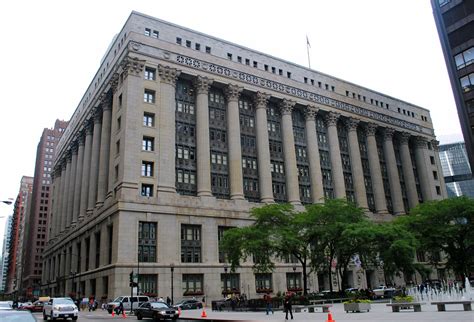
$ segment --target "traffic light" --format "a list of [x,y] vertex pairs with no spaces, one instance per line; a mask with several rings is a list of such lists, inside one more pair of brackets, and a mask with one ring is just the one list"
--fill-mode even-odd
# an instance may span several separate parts
[[132,272],[134,271],[130,272],[129,277],[129,282],[132,283],[134,282],[134,276],[133,278],[134,272]]

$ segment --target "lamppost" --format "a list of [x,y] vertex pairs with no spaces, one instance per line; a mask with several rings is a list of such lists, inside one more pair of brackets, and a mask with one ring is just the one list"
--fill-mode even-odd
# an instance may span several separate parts
[[293,265],[292,270],[293,268],[293,288],[297,289],[295,288],[297,288],[296,281],[297,280],[296,275],[296,265]]
[[74,295],[77,299],[77,294],[75,294],[76,292],[75,277],[77,273],[75,271],[71,271],[70,274],[71,278],[72,276],[72,281],[71,290],[73,294],[74,292]]
[[172,263],[170,264],[171,278],[171,305],[175,304],[174,303],[174,287],[173,283],[174,279],[173,281],[174,273],[174,264]]
[[228,267],[226,263],[224,266],[224,297],[227,297],[227,275]]

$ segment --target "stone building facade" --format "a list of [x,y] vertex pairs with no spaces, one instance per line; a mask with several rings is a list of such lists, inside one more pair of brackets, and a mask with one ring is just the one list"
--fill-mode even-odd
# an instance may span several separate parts
[[[78,294],[107,298],[130,293],[129,275],[132,270],[139,275],[139,292],[179,298],[205,295],[209,300],[219,298],[227,291],[240,292],[255,297],[261,289],[270,288],[275,292],[302,287],[301,268],[290,260],[279,262],[273,274],[253,274],[251,261],[245,263],[235,272],[228,271],[224,256],[219,251],[219,241],[226,228],[251,224],[248,211],[265,203],[289,202],[297,206],[321,201],[326,197],[347,198],[358,203],[376,221],[387,221],[424,201],[446,197],[433,128],[428,110],[353,84],[253,50],[132,11],[129,18],[111,46],[91,84],[73,115],[58,146],[54,170],[53,197],[49,243],[44,255],[43,287],[51,294]],[[376,272],[367,274],[354,270],[352,284],[356,287],[378,286],[380,277]],[[329,282],[312,275],[309,283],[310,291],[326,288]]]

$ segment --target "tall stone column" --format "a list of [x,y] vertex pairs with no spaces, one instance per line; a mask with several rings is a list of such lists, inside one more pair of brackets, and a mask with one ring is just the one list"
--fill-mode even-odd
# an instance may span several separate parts
[[352,118],[346,120],[346,125],[348,133],[348,143],[350,158],[352,172],[352,176],[354,181],[354,188],[355,198],[357,203],[361,208],[368,209],[367,195],[366,192],[364,176],[361,159],[359,143],[357,131],[359,120]]
[[71,168],[69,179],[68,188],[67,186],[68,192],[68,199],[67,214],[67,218],[66,227],[70,227],[73,220],[74,202],[74,192],[76,176],[77,159],[78,153],[78,149],[77,142],[73,142],[72,148],[71,149],[72,155],[70,164]]
[[266,112],[269,95],[258,91],[255,97],[256,115],[256,135],[257,143],[258,167],[259,181],[260,199],[262,203],[273,203],[274,201],[272,186],[271,166],[268,133]]
[[55,238],[60,230],[59,215],[61,207],[60,206],[61,201],[59,192],[61,187],[61,179],[62,177],[61,166],[59,163],[55,169],[54,183],[53,186],[53,209],[51,221],[51,235],[49,239]]
[[393,144],[393,138],[394,130],[390,128],[385,128],[384,133],[384,138],[383,147],[389,180],[390,189],[392,201],[393,211],[394,215],[404,214],[405,212],[402,194],[399,175]]
[[368,157],[370,169],[370,173],[372,182],[372,188],[374,196],[375,207],[376,213],[383,214],[388,214],[387,208],[384,189],[382,176],[375,135],[377,127],[375,124],[369,123],[366,128]]
[[[175,114],[176,100],[175,96],[177,79],[180,73],[177,69],[166,66],[158,65],[158,73],[160,77],[160,107],[159,132],[159,151],[158,155],[159,161],[158,182],[157,189],[158,193],[162,192],[175,193],[176,189],[175,148],[175,139],[176,133]],[[208,134],[207,139],[210,139]]]
[[298,170],[296,160],[294,137],[292,118],[292,111],[295,105],[294,101],[284,99],[280,104],[280,108],[282,116],[282,136],[284,157],[285,169],[285,174],[287,189],[287,199],[290,204],[301,204],[299,192]]
[[243,88],[233,84],[229,84],[226,88],[225,91],[228,104],[227,108],[228,150],[228,159],[230,183],[230,199],[242,200],[244,199],[243,186],[242,161],[240,126],[240,119],[238,101],[240,93]]
[[330,150],[330,154],[331,164],[334,186],[334,192],[336,198],[345,198],[346,196],[345,185],[342,164],[337,127],[337,122],[340,116],[340,115],[336,113],[331,112],[327,115],[326,119],[328,135],[328,141]]
[[433,149],[435,153],[435,162],[438,174],[438,178],[440,186],[442,199],[443,198],[448,198],[448,195],[445,181],[440,159],[439,152],[439,141],[435,140],[430,141],[432,142]]
[[75,180],[74,191],[74,196],[73,213],[72,224],[73,226],[77,223],[79,215],[80,209],[81,189],[82,181],[82,177],[84,158],[84,141],[85,139],[82,130],[77,139],[78,143],[77,165],[76,168]]
[[90,171],[90,167],[92,146],[92,125],[89,119],[85,125],[85,134],[86,132],[85,140],[84,155],[82,175],[81,192],[80,203],[79,222],[86,216],[88,197],[89,187]]
[[67,189],[69,181],[70,175],[70,156],[69,152],[68,152],[63,163],[62,167],[64,174],[65,172],[65,176],[62,181],[61,196],[62,201],[61,202],[60,228],[61,233],[62,232],[64,231],[66,227],[67,215],[67,202],[68,198],[67,195],[68,189]]
[[404,131],[400,136],[400,153],[402,164],[403,174],[406,190],[407,195],[408,203],[410,209],[418,205],[419,201],[415,178],[413,170],[413,166],[411,157],[409,149],[409,142],[410,134]]
[[87,212],[88,214],[92,213],[96,203],[97,193],[97,188],[99,169],[99,160],[101,136],[101,113],[100,109],[96,109],[94,116],[94,126],[92,140],[91,161],[90,165],[89,182],[89,188],[87,208]]
[[102,116],[102,121],[100,149],[99,161],[98,182],[98,186],[96,206],[101,207],[105,200],[108,189],[109,160],[110,151],[111,129],[111,110],[112,108],[111,103],[111,98],[108,94],[104,94],[102,98],[101,106],[103,111]]
[[319,145],[316,130],[316,126],[315,119],[318,109],[314,106],[308,105],[305,110],[306,127],[307,147],[309,166],[311,186],[311,195],[313,203],[320,203],[324,202],[324,193],[322,175],[319,150]]
[[208,92],[213,80],[206,78],[208,77],[198,76],[195,82],[197,96],[196,101],[196,125],[197,157],[197,196],[212,196],[210,166],[209,117]]
[[427,148],[427,140],[423,137],[417,137],[416,141],[415,154],[415,159],[420,185],[423,201],[425,202],[433,199],[430,183],[430,177],[431,173],[427,170],[426,152]]

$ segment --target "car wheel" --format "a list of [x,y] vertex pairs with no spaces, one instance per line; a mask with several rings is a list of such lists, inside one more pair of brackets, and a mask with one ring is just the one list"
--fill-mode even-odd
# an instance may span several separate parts
[[48,318],[45,312],[43,312],[43,320],[46,321],[48,320]]
[[79,318],[76,316],[71,319],[74,321],[78,319]]
[[143,317],[142,317],[140,313],[138,313],[136,314],[137,320],[142,320]]

